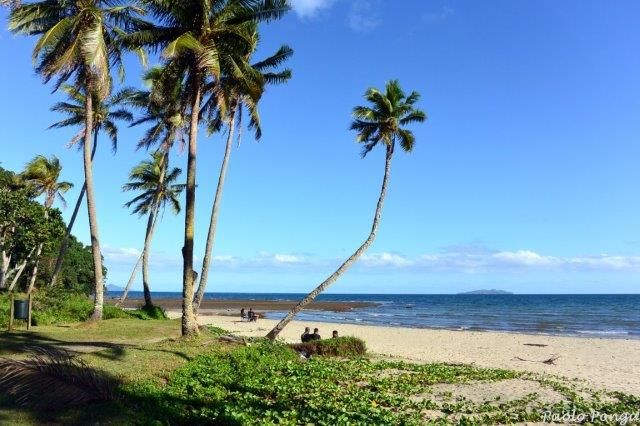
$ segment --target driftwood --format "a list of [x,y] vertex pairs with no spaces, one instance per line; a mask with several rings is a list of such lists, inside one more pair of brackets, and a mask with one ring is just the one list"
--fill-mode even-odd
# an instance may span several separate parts
[[524,343],[523,345],[527,346],[538,347],[546,347],[549,345],[545,344],[529,343]]
[[515,360],[527,362],[541,363],[549,365],[556,365],[556,361],[561,357],[558,355],[554,354],[549,358],[544,360],[538,361],[540,360],[532,360],[526,359],[519,357],[514,357]]

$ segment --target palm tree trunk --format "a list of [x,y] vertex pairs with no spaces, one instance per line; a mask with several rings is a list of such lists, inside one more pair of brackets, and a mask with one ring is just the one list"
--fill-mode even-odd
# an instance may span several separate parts
[[289,322],[321,293],[338,279],[370,246],[375,239],[381,216],[389,178],[394,146],[392,145],[387,146],[384,178],[376,209],[370,234],[364,243],[357,249],[355,253],[351,256],[330,276],[311,292],[288,313],[266,336],[269,340],[274,340]]
[[207,284],[216,231],[219,208],[222,196],[233,140],[235,127],[235,111],[231,116],[229,123],[229,129],[224,156],[220,171],[216,192],[213,203],[211,216],[205,251],[197,293],[194,300],[194,313],[197,317],[198,310],[202,301]]
[[[69,239],[78,213],[86,192],[86,182],[85,182],[78,197],[70,220],[65,232],[56,261],[54,270],[49,286],[55,285],[63,263],[64,257],[68,248]],[[97,147],[98,138],[97,131],[94,135],[94,141],[91,154],[91,161],[93,161]]]
[[[28,288],[27,294],[30,294],[35,286],[35,282],[37,277],[38,270],[40,257],[43,249],[43,243],[41,242],[38,246],[34,262],[34,265]],[[52,206],[55,199],[55,193],[48,195],[45,201],[45,207],[44,216],[46,222],[49,217],[49,210]]]
[[155,226],[157,214],[158,214],[158,205],[156,205],[152,210],[149,215],[145,236],[144,246],[142,256],[143,285],[144,298],[145,302],[145,307],[151,307],[153,306],[150,289],[149,280],[148,264],[151,242]]
[[143,256],[141,254],[138,259],[131,274],[128,282],[119,301],[116,304],[116,306],[119,306],[124,302],[128,295],[131,286],[135,280],[138,270],[139,270],[142,263]]
[[83,149],[83,154],[88,214],[91,240],[92,255],[93,259],[95,292],[94,301],[94,311],[91,318],[92,321],[102,320],[103,308],[104,288],[101,253],[99,241],[99,233],[94,191],[93,175],[91,155],[93,124],[93,98],[91,92],[91,85],[87,82],[85,114],[85,139]]
[[191,116],[188,155],[185,219],[185,232],[184,245],[182,249],[183,259],[182,329],[182,336],[188,336],[198,334],[198,327],[193,308],[195,273],[193,266],[194,234],[195,224],[196,159],[197,151],[197,140],[200,106],[201,91],[199,74],[197,72],[193,74],[194,94],[191,112]]

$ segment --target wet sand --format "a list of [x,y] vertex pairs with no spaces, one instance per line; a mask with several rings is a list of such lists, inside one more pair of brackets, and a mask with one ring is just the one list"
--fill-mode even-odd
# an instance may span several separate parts
[[[245,308],[245,310],[251,308],[259,313],[261,311],[287,311],[294,307],[297,302],[293,301],[271,301],[257,300],[253,301],[245,300],[210,300],[204,299],[200,308],[200,315],[218,314],[223,315],[239,315],[240,309]],[[354,309],[378,306],[374,303],[364,302],[337,302],[315,301],[306,309],[339,312],[345,312]],[[181,309],[181,299],[155,298],[153,300],[154,304],[162,307],[166,310],[177,310]],[[123,307],[130,308],[138,307],[144,303],[143,299],[134,298],[125,300]]]

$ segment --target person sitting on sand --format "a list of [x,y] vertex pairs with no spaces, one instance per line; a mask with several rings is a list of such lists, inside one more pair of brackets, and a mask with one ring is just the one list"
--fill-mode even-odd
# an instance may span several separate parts
[[334,338],[334,339],[339,337],[337,329],[336,331],[335,329],[332,333],[332,338]]
[[248,312],[248,316],[249,322],[256,322],[257,320],[257,316],[255,312],[254,312],[252,308],[250,308]]
[[305,343],[309,341],[311,335],[309,327],[305,327],[305,329],[302,335],[301,334],[301,339],[302,343]]
[[314,333],[310,336],[309,340],[312,341],[321,340],[321,337],[319,333],[319,329],[318,328],[314,328]]
[[241,320],[243,320],[247,318],[247,316],[245,312],[245,308],[242,308],[240,312]]

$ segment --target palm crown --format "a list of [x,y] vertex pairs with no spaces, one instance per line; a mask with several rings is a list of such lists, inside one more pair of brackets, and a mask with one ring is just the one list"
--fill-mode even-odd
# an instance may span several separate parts
[[[177,168],[169,169],[165,153],[157,152],[153,152],[151,160],[145,160],[131,170],[128,183],[123,186],[123,191],[141,191],[141,194],[137,196],[125,204],[126,207],[133,207],[132,213],[142,215],[147,214],[157,209],[164,208],[168,202],[172,210],[176,214],[180,212],[180,204],[179,197],[185,185],[175,183],[181,173],[181,169]],[[166,173],[162,170],[166,166]]]
[[28,162],[21,177],[33,188],[37,195],[45,195],[45,207],[50,208],[57,196],[65,207],[66,203],[63,194],[73,187],[72,183],[64,181],[59,181],[62,165],[57,157],[53,156],[49,159],[41,155]]
[[[86,93],[82,90],[73,86],[65,84],[62,89],[68,96],[69,100],[65,102],[58,102],[50,110],[64,114],[68,117],[53,124],[48,128],[62,128],[72,126],[82,126],[81,130],[70,140],[68,145],[71,146],[80,142],[80,146],[82,146],[85,131],[84,127],[85,123],[86,111],[85,107],[86,101]],[[115,108],[119,102],[118,98],[112,97],[104,101],[100,101],[94,95],[93,121],[95,134],[103,131],[107,134],[112,143],[112,149],[115,153],[118,143],[118,129],[116,123],[117,120],[128,122],[132,121],[133,115],[124,108]]]
[[140,22],[135,15],[144,13],[141,9],[133,6],[122,5],[116,0],[45,0],[19,6],[12,10],[9,22],[9,29],[14,32],[30,35],[40,35],[33,52],[34,59],[37,63],[36,69],[48,83],[53,77],[58,77],[57,87],[75,75],[78,80],[89,84],[92,91],[96,92],[101,99],[107,96],[111,88],[110,65],[116,65],[122,78],[125,70],[122,65],[122,43],[118,40],[124,30],[133,30]]
[[412,92],[407,96],[401,88],[397,79],[387,82],[384,94],[376,88],[369,88],[365,94],[365,98],[371,106],[356,106],[353,111],[354,120],[351,125],[351,129],[358,132],[357,141],[364,144],[362,156],[366,156],[373,148],[381,142],[392,150],[395,142],[399,142],[402,148],[408,152],[412,151],[415,141],[415,137],[412,131],[403,128],[412,123],[418,123],[426,121],[426,114],[414,106],[421,96],[416,91]]

